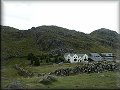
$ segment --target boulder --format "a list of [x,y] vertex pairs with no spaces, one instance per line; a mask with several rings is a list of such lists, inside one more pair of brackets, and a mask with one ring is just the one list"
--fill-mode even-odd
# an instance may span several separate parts
[[41,83],[45,85],[51,84],[53,82],[57,81],[57,80],[54,76],[50,75],[46,76],[44,76],[42,80],[39,81],[39,83]]
[[9,84],[6,88],[9,89],[25,89],[25,84],[24,86],[21,82],[17,81],[13,81],[13,82]]

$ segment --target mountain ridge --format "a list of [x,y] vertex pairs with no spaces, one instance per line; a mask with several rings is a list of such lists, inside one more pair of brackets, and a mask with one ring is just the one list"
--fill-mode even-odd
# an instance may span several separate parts
[[[60,26],[52,25],[42,25],[40,26],[32,27],[28,29],[24,29],[24,32],[26,30],[31,30],[32,28],[36,29],[34,28],[45,27],[52,27],[61,28],[72,31],[81,32],[85,34],[89,34],[95,31],[97,31],[95,30],[89,33],[84,33],[86,32],[79,31],[72,29],[65,28]],[[0,25],[1,27],[5,27],[12,28],[18,30],[23,30],[23,29],[16,28],[9,26]],[[120,34],[119,33],[113,30],[106,28],[100,28],[98,29],[97,30],[103,30],[101,29],[108,30],[118,33],[116,34]]]
[[[70,30],[62,27],[51,25],[53,26],[48,26],[45,25],[37,27],[33,27],[30,29],[26,30],[22,30],[16,29],[12,27],[5,26],[1,26],[2,28],[1,36],[2,38],[2,56],[6,58],[6,57],[19,56],[26,56],[27,54],[33,52],[31,53],[37,54],[44,53],[59,54],[63,54],[67,52],[75,52],[79,53],[81,52],[85,53],[94,52],[111,52],[116,53],[116,51],[119,47],[120,40],[119,39],[120,35],[116,32],[108,29],[102,28],[99,29],[94,31],[89,34],[85,34],[85,33],[73,30]],[[8,32],[11,31],[13,32]]]

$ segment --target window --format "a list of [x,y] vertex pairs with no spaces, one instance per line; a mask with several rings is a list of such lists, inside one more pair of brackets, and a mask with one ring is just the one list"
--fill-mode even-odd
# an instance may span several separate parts
[[67,60],[70,61],[70,59]]
[[77,61],[77,59],[74,59],[74,61]]
[[85,57],[84,61],[87,61],[87,58]]
[[109,54],[107,55],[111,56],[113,55]]
[[76,58],[78,57],[73,57]]

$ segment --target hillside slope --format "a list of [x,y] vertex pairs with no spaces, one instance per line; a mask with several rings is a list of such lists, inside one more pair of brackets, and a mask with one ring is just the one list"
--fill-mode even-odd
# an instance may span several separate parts
[[[76,30],[71,30],[64,28],[56,26],[46,26],[32,27],[31,29],[25,30],[20,30],[10,27],[6,26],[2,26],[1,37],[2,54],[2,58],[6,58],[16,56],[14,57],[19,57],[26,56],[27,54],[32,52],[33,53],[38,55],[41,53],[46,53],[59,54],[63,54],[67,52],[87,53],[92,52],[111,52],[116,53],[116,50],[118,50],[120,46],[120,39],[119,41],[120,36],[117,32],[109,30],[109,29],[102,28],[94,31],[89,34],[86,34],[82,32],[74,31]],[[119,56],[118,53],[117,55]]]

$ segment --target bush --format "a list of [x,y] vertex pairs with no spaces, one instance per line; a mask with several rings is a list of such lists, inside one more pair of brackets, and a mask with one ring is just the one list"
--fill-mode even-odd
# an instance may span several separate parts
[[34,55],[33,53],[29,53],[27,57],[28,61],[29,60],[33,59]]
[[70,63],[70,61],[65,60],[64,63]]
[[36,57],[35,56],[34,62],[34,66],[39,66],[40,64],[40,62],[38,58]]
[[28,60],[31,60],[31,63],[29,64],[33,65],[34,59],[35,58],[34,54],[30,53],[29,53],[27,57]]

